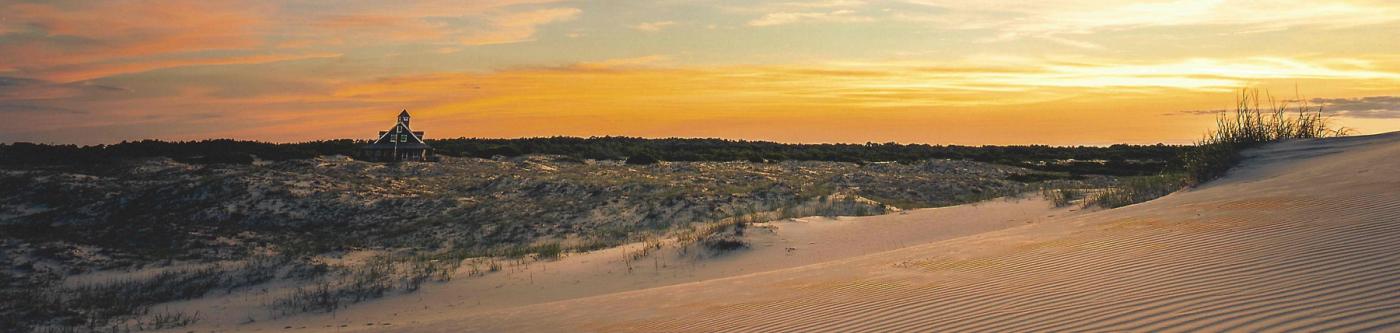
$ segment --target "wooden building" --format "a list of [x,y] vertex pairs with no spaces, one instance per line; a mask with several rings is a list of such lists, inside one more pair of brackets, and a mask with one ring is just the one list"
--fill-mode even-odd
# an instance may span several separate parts
[[375,161],[425,161],[430,158],[431,148],[423,141],[424,131],[413,131],[410,126],[410,114],[405,110],[399,114],[396,124],[387,131],[380,131],[376,140],[372,143],[361,148],[359,157],[364,160]]

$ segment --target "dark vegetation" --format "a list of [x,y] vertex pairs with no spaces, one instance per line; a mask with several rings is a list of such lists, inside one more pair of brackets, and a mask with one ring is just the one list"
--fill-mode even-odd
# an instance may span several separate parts
[[[332,156],[248,164],[182,162],[166,157],[126,159],[89,165],[0,166],[0,258],[0,320],[5,326],[35,329],[152,327],[186,322],[150,308],[158,304],[237,290],[244,284],[201,270],[175,270],[175,276],[101,282],[81,290],[63,284],[64,278],[88,272],[195,266],[233,262],[264,254],[285,258],[277,273],[258,276],[290,281],[299,287],[274,296],[265,304],[273,315],[312,311],[332,311],[363,300],[417,290],[422,284],[449,279],[454,270],[473,276],[511,268],[501,263],[528,262],[636,242],[654,244],[632,255],[644,258],[672,234],[691,230],[694,248],[717,252],[744,247],[733,231],[736,224],[812,215],[865,215],[885,213],[892,207],[944,206],[1024,192],[1029,185],[1008,178],[1035,172],[1027,169],[967,161],[928,160],[905,163],[868,163],[789,161],[768,163],[734,162],[677,162],[629,165],[621,161],[588,161],[566,156],[529,156],[490,159],[445,157],[434,163],[373,163]],[[348,265],[315,265],[314,260],[363,251],[382,253],[389,257]]]
[[[909,162],[931,159],[967,160],[1016,166],[1037,170],[1077,175],[1090,174],[1123,176],[1152,174],[1182,169],[1181,157],[1186,147],[1166,145],[1129,145],[1060,147],[1039,145],[1019,146],[971,146],[881,143],[851,144],[787,144],[770,142],[716,139],[652,139],[621,137],[550,137],[517,139],[487,139],[465,138],[428,140],[437,155],[488,158],[498,156],[513,157],[531,154],[558,155],[581,159],[626,161],[630,164],[644,165],[662,161],[738,161],[761,162],[797,161],[872,162]],[[358,147],[369,142],[346,139],[283,144],[219,139],[213,140],[174,142],[148,140],[105,145],[83,146],[22,143],[0,144],[0,165],[17,166],[93,166],[140,158],[168,157],[180,162],[200,164],[249,164],[256,160],[279,161],[334,155],[353,156]]]

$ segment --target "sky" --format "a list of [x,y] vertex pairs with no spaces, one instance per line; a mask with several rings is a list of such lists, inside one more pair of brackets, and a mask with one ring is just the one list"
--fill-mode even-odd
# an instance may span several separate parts
[[344,138],[370,139],[407,108],[428,138],[574,136],[706,137],[791,142],[1096,145],[1118,143],[1190,143],[1211,127],[1214,111],[1232,107],[1241,88],[1263,89],[1280,102],[1307,102],[1330,113],[1334,124],[1363,135],[1400,129],[1400,2],[1319,0],[1066,1],[858,0],[792,1],[557,1],[553,0],[399,1],[254,0],[250,1],[44,1],[0,0],[0,142],[95,144],[144,139],[183,140],[222,138],[283,142]]

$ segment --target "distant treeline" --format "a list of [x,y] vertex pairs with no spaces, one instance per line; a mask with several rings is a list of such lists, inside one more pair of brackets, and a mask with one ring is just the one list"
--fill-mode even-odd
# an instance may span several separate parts
[[[515,139],[487,139],[465,138],[428,140],[435,154],[462,157],[518,156],[528,154],[562,155],[582,159],[647,161],[777,161],[906,162],[928,159],[960,159],[1027,167],[1033,169],[1081,174],[1135,175],[1177,171],[1181,169],[1181,157],[1185,147],[1166,145],[1129,145],[1060,147],[1040,145],[1018,146],[973,146],[879,143],[855,144],[787,144],[770,142],[714,139],[651,139],[624,137],[550,137]],[[254,159],[281,160],[308,158],[323,155],[352,155],[368,141],[347,139],[293,143],[270,143],[219,139],[195,141],[171,142],[150,140],[104,145],[85,146],[20,143],[0,144],[0,165],[90,165],[137,158],[166,157],[189,163],[251,163]]]

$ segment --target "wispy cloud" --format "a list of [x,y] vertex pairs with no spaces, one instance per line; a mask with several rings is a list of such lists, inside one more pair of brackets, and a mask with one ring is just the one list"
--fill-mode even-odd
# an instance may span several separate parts
[[673,21],[656,21],[654,22],[647,22],[636,24],[631,26],[631,28],[636,30],[650,32],[655,32],[660,31],[668,27],[672,26],[677,23]]
[[490,27],[486,29],[480,29],[470,32],[461,42],[467,45],[481,45],[514,43],[532,40],[538,26],[556,22],[571,20],[580,14],[582,10],[575,8],[552,8],[508,14],[490,19]]
[[996,2],[959,1],[953,0],[908,0],[909,3],[933,7],[942,11],[933,15],[905,16],[938,23],[950,28],[998,30],[1006,37],[1084,34],[1116,30],[1157,27],[1208,26],[1228,26],[1239,32],[1257,32],[1283,30],[1297,27],[1344,28],[1400,21],[1400,8],[1394,4],[1376,3],[1358,3],[1335,0],[1271,0],[1259,1],[1237,0],[1180,0],[1146,3],[1092,0],[1022,2],[1015,5]]
[[1315,98],[1310,100],[1310,104],[1321,106],[1328,112],[1334,112],[1346,117],[1367,118],[1400,118],[1400,96],[1367,96],[1369,97],[1346,98]]
[[0,2],[0,12],[6,13],[0,23],[0,68],[7,75],[66,81],[86,80],[112,75],[191,65],[257,63],[321,57],[349,47],[382,46],[386,43],[410,43],[474,45],[515,43],[533,40],[539,26],[574,19],[582,10],[568,7],[538,7],[558,0],[517,0],[474,2],[424,1],[389,4],[361,1],[330,4],[272,1],[230,2],[180,0],[160,2]]
[[854,10],[844,9],[825,12],[781,12],[769,13],[759,18],[752,20],[747,23],[750,26],[760,27],[781,25],[805,22],[869,22],[874,21],[873,17],[858,15]]
[[36,101],[61,99],[78,97],[89,98],[115,93],[127,92],[127,89],[88,82],[66,83],[52,82],[43,80],[0,76],[0,105],[14,104],[19,105]]
[[609,59],[598,61],[582,62],[575,65],[576,68],[591,69],[612,69],[633,67],[649,65],[655,65],[659,63],[667,61],[671,57],[664,55],[648,55],[638,57]]

